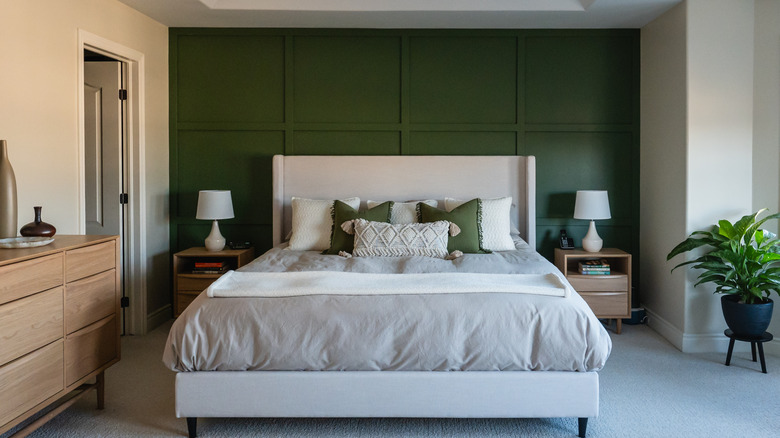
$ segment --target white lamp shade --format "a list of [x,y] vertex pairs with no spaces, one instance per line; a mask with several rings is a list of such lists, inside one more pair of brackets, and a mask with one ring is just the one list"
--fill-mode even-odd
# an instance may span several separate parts
[[229,190],[200,190],[199,194],[196,217],[196,219],[213,220],[229,219],[234,217],[231,193]]
[[608,196],[608,192],[604,190],[582,190],[576,192],[576,197],[574,215],[575,219],[597,220],[610,219],[611,217]]

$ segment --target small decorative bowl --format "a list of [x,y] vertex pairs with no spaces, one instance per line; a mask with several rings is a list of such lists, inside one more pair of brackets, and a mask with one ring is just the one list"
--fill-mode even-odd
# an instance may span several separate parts
[[16,237],[12,238],[6,238],[0,239],[0,248],[6,249],[25,248],[35,247],[47,245],[54,241],[54,237]]

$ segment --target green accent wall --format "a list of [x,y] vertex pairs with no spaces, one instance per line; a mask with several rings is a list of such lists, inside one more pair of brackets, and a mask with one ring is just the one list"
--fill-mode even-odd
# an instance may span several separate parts
[[598,222],[598,229],[607,246],[624,248],[637,260],[639,225],[639,30],[387,30],[171,28],[170,33],[170,133],[171,251],[202,244],[211,224],[194,219],[199,189],[232,189],[236,218],[220,222],[227,240],[252,240],[259,253],[271,247],[271,156],[275,154],[382,154],[535,155],[537,159],[537,247],[542,254],[551,259],[560,229],[565,227],[578,245],[587,230],[587,222],[572,219],[576,189],[608,189],[613,219]]

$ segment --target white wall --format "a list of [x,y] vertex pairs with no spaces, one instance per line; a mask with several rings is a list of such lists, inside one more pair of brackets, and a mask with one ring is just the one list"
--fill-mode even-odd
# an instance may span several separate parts
[[16,173],[18,192],[19,226],[30,221],[34,205],[43,205],[43,219],[56,226],[59,234],[76,234],[79,230],[79,212],[78,67],[81,55],[78,49],[78,33],[81,29],[142,53],[145,58],[146,131],[145,140],[146,231],[149,312],[165,306],[169,301],[168,263],[168,36],[166,27],[115,0],[0,0],[0,138],[8,140],[9,157]]
[[711,0],[688,0],[642,29],[642,86],[641,201],[642,209],[641,260],[642,295],[649,313],[651,325],[685,352],[725,350],[724,323],[718,297],[712,294],[713,288],[705,285],[693,288],[698,273],[686,270],[669,274],[668,269],[685,259],[680,255],[670,263],[664,263],[666,253],[693,231],[710,226],[722,218],[735,219],[753,210],[753,47],[755,11],[753,1]]
[[640,111],[641,115],[640,160],[640,262],[641,282],[639,286],[643,304],[649,313],[649,321],[653,327],[680,348],[685,318],[685,275],[680,269],[670,276],[671,264],[666,262],[666,255],[686,232],[685,209],[681,207],[686,204],[687,140],[686,27],[687,10],[684,4],[679,4],[641,30],[641,64]]
[[[754,130],[753,143],[753,211],[766,207],[772,212],[780,211],[780,3],[776,0],[755,0],[754,100],[753,125]],[[780,334],[780,316],[776,314],[768,331]],[[780,341],[775,340],[766,349],[776,354],[780,354]],[[766,227],[777,231],[776,222]],[[773,295],[774,302],[780,302],[780,296]]]
[[[712,225],[722,218],[735,220],[752,211],[753,85],[753,46],[755,13],[752,1],[714,0],[688,0],[688,53],[688,126],[687,227],[689,233]],[[686,311],[684,351],[711,351],[716,345],[705,345],[711,342],[723,342],[722,331],[726,328],[720,305],[720,296],[713,295],[714,287],[708,284],[693,288],[696,273],[689,271],[686,292]]]

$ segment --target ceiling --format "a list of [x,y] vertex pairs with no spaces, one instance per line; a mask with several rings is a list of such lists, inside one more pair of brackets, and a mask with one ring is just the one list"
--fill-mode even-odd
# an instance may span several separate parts
[[596,28],[640,28],[683,0],[279,0],[118,0],[169,27],[241,27],[354,28]]

